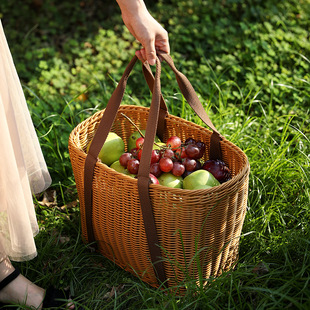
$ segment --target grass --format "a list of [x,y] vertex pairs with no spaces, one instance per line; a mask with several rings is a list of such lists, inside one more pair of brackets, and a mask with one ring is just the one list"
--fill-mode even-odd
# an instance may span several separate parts
[[[22,270],[31,278],[44,286],[51,282],[57,286],[70,286],[80,302],[88,309],[259,309],[278,309],[284,307],[290,309],[306,309],[310,299],[309,278],[310,265],[309,222],[309,139],[303,131],[303,121],[292,124],[297,115],[287,114],[281,115],[262,102],[258,103],[261,109],[261,116],[249,116],[250,106],[257,100],[249,94],[239,106],[228,104],[225,100],[212,112],[209,100],[202,103],[208,106],[215,124],[226,137],[241,147],[249,157],[251,168],[248,208],[241,239],[239,260],[235,270],[224,274],[204,289],[195,291],[192,287],[184,297],[179,297],[169,292],[165,293],[150,287],[122,270],[82,243],[79,219],[78,206],[64,211],[46,207],[37,207],[38,219],[42,230],[36,240],[40,255],[32,261],[22,264]],[[54,185],[61,201],[70,202],[76,195],[72,177],[68,186],[61,183]],[[181,96],[176,93],[168,104],[180,107],[181,116],[197,123],[201,122],[189,110]],[[60,116],[53,123],[60,131],[63,126],[75,127],[76,122],[69,123]],[[68,159],[55,151],[60,162],[65,166]],[[57,172],[63,176],[67,175],[63,169]],[[72,115],[71,120],[75,120],[77,115]],[[217,85],[213,91],[219,90]],[[131,100],[128,96],[125,100]]]
[[[31,261],[16,264],[26,276],[41,286],[69,287],[76,297],[75,301],[90,310],[115,309],[309,309],[310,305],[310,225],[310,177],[309,173],[310,157],[309,115],[310,110],[309,49],[305,37],[307,21],[302,18],[309,10],[307,1],[287,1],[276,6],[271,0],[262,5],[257,1],[227,1],[231,6],[214,2],[209,8],[209,17],[203,17],[207,27],[199,22],[199,8],[203,11],[202,1],[183,1],[178,4],[178,9],[172,10],[170,19],[165,14],[176,1],[157,2],[151,6],[157,16],[165,20],[171,34],[173,53],[177,67],[188,76],[215,126],[228,139],[240,147],[248,156],[251,167],[247,213],[240,242],[239,260],[234,270],[223,274],[203,289],[190,286],[188,291],[182,298],[170,292],[152,288],[103,257],[82,242],[78,200],[67,148],[68,135],[77,124],[105,106],[122,72],[124,66],[130,59],[136,46],[127,32],[115,24],[120,21],[118,14],[112,15],[110,24],[107,20],[104,29],[99,33],[96,18],[104,18],[98,9],[93,11],[97,4],[87,4],[87,14],[94,18],[94,23],[86,24],[77,1],[55,4],[64,8],[76,5],[71,16],[55,15],[55,8],[46,11],[53,17],[47,23],[44,14],[35,14],[30,10],[31,0],[25,2],[23,8],[38,22],[36,27],[22,19],[17,7],[10,7],[10,2],[1,3],[3,12],[9,7],[22,35],[21,20],[27,25],[27,40],[20,40],[10,21],[4,18],[11,43],[23,42],[12,49],[22,80],[26,97],[44,155],[53,178],[52,190],[57,198],[42,205],[43,195],[34,198],[41,233],[35,237],[39,255]],[[201,120],[194,115],[177,88],[172,72],[164,64],[162,74],[163,92],[170,112],[201,125]],[[133,72],[123,103],[149,105],[149,92],[142,82],[138,66]],[[244,31],[245,50],[240,44],[239,35],[232,36],[239,23]],[[93,45],[96,53],[89,55],[90,49],[83,49],[84,39]],[[224,32],[230,13],[234,17],[227,37]],[[112,69],[98,59],[111,59],[115,57]],[[212,53],[209,41],[201,40],[201,32],[213,39]],[[264,20],[264,6],[273,13],[268,21]],[[84,92],[87,96],[85,102],[78,97]],[[218,11],[224,16],[217,21]],[[296,37],[300,34],[299,40],[292,38],[291,33]],[[73,68],[80,72],[73,76]],[[71,24],[64,23],[70,16]],[[51,2],[46,0],[46,5],[48,9]],[[273,53],[280,46],[281,52]],[[281,5],[285,5],[285,11],[281,11]],[[63,35],[56,34],[59,28]],[[109,12],[115,12],[113,5]],[[208,18],[214,22],[208,25]],[[188,28],[182,26],[187,21]],[[197,33],[195,27],[202,31]]]

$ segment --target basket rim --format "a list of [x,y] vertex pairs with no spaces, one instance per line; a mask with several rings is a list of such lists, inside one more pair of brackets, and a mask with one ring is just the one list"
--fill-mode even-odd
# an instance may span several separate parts
[[[236,152],[242,157],[243,161],[243,166],[241,170],[229,180],[219,185],[206,189],[198,189],[194,190],[186,189],[173,188],[162,185],[160,185],[161,190],[166,190],[173,191],[177,194],[178,193],[184,193],[185,190],[188,193],[196,193],[194,194],[202,193],[206,194],[224,190],[228,187],[230,187],[237,182],[239,182],[242,178],[248,174],[250,170],[250,166],[248,158],[244,151],[223,136],[221,143],[226,143],[233,147]],[[105,110],[105,108],[96,112],[83,121],[78,124],[71,132],[69,136],[69,143],[70,147],[74,147],[82,152],[84,157],[86,158],[87,154],[84,150],[80,148],[75,145],[73,137],[77,134],[90,123],[95,119],[102,116]],[[109,172],[115,172],[123,178],[128,181],[136,181],[137,183],[137,178],[133,178],[125,174],[119,172],[108,166],[100,161],[97,160],[96,167],[100,168],[108,169]],[[184,119],[178,116],[168,113],[167,118],[173,120],[183,120],[181,121],[188,124],[193,125],[199,129],[208,131],[212,133],[210,129]],[[136,105],[121,104],[119,110],[128,108],[148,112],[150,108],[148,107]],[[158,184],[150,184],[150,189],[159,189]]]

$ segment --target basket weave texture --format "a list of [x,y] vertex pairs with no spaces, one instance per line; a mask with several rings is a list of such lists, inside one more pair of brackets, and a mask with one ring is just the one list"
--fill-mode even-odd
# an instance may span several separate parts
[[[197,281],[219,276],[222,272],[231,268],[237,260],[240,236],[246,212],[249,174],[250,169],[247,157],[242,150],[224,138],[221,142],[222,158],[232,172],[232,179],[214,188],[201,190],[195,190],[175,189],[159,185],[151,184],[149,189],[157,231],[169,287],[191,280]],[[152,265],[145,231],[149,228],[144,226],[138,191],[138,180],[119,173],[99,161],[95,165],[93,184],[92,220],[94,233],[100,253],[121,267],[137,276],[154,287],[159,285]],[[85,241],[87,242],[87,230],[85,216],[84,191],[84,167],[87,145],[91,142],[105,110],[96,113],[78,125],[71,133],[69,139],[69,151],[79,197],[82,231]],[[204,141],[207,147],[204,160],[208,159],[210,140],[212,131],[203,127],[175,116],[167,114],[163,142],[173,135],[178,135],[182,141],[189,137],[199,140]],[[136,130],[122,114],[129,116],[140,129],[145,129],[148,120],[149,108],[121,104],[111,130],[119,135],[123,140],[127,149],[127,139]]]

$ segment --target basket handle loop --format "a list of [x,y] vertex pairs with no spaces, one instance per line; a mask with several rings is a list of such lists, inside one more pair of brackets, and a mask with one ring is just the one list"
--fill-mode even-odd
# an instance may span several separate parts
[[159,246],[159,242],[150,194],[149,193],[150,178],[149,178],[151,159],[151,155],[159,121],[160,114],[163,110],[162,109],[163,98],[161,94],[161,86],[160,82],[161,68],[161,63],[157,56],[156,63],[156,71],[152,91],[153,94],[147,122],[146,126],[145,137],[143,145],[138,174],[138,184],[139,196],[144,224],[147,239],[152,263],[155,271],[160,282],[164,285],[167,279],[165,274],[164,265],[162,259],[161,250]]
[[[159,114],[157,132],[157,136],[161,139],[159,140],[163,140],[165,129],[165,123],[166,117],[168,114],[168,109],[162,94],[160,94],[160,109]],[[151,92],[153,92],[155,78],[154,77],[152,71],[148,62],[144,62],[142,66],[143,74]]]
[[[160,58],[166,61],[169,66],[173,71],[176,77],[177,82],[182,93],[191,107],[200,118],[209,128],[213,130],[211,137],[210,144],[210,148],[209,159],[222,159],[222,155],[221,151],[220,142],[222,138],[220,134],[215,127],[207,114],[200,101],[194,89],[189,81],[185,75],[179,71],[177,69],[175,66],[171,56],[165,53],[159,53],[158,54]],[[146,79],[147,80],[151,78],[154,79],[150,68],[147,73],[145,67],[143,71]],[[148,76],[145,75],[148,74]]]
[[127,82],[129,75],[137,60],[137,57],[133,57],[133,58],[127,66],[120,81],[119,82],[110,99],[100,122],[90,146],[85,162],[84,169],[84,192],[85,214],[87,230],[87,241],[90,243],[94,242],[95,240],[93,229],[92,218],[92,187],[94,172],[95,167],[99,153],[106,139],[115,119],[118,110],[124,94]]
[[[163,285],[165,285],[166,277],[163,262],[161,258],[161,253],[150,196],[149,195],[149,174],[151,154],[156,133],[160,108],[164,109],[160,86],[160,74],[161,66],[158,57],[156,63],[156,72],[151,106],[145,136],[145,140],[143,149],[141,159],[138,177],[138,187],[142,213],[146,235],[149,247],[149,250],[155,273]],[[122,77],[112,95],[108,103],[90,146],[85,162],[84,171],[84,193],[85,213],[87,232],[87,241],[90,243],[95,241],[92,220],[92,186],[95,166],[97,162],[97,158],[102,147],[111,129],[117,114],[120,105],[123,98],[128,78],[137,60],[135,55],[126,68]]]

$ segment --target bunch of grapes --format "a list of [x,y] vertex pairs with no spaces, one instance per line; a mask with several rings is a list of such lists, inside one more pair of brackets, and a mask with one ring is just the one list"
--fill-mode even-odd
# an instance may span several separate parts
[[[152,150],[151,160],[150,173],[157,178],[163,173],[167,173],[169,172],[176,176],[180,176],[184,177],[197,170],[202,168],[201,158],[203,157],[206,149],[205,143],[201,141],[197,141],[192,138],[188,138],[183,144],[178,136],[171,136],[167,141],[165,145],[162,145],[157,148]],[[132,174],[137,174],[139,167],[143,146],[144,140],[145,138],[141,137],[136,140],[136,147],[128,152],[122,154],[119,159],[120,164],[126,168]]]

